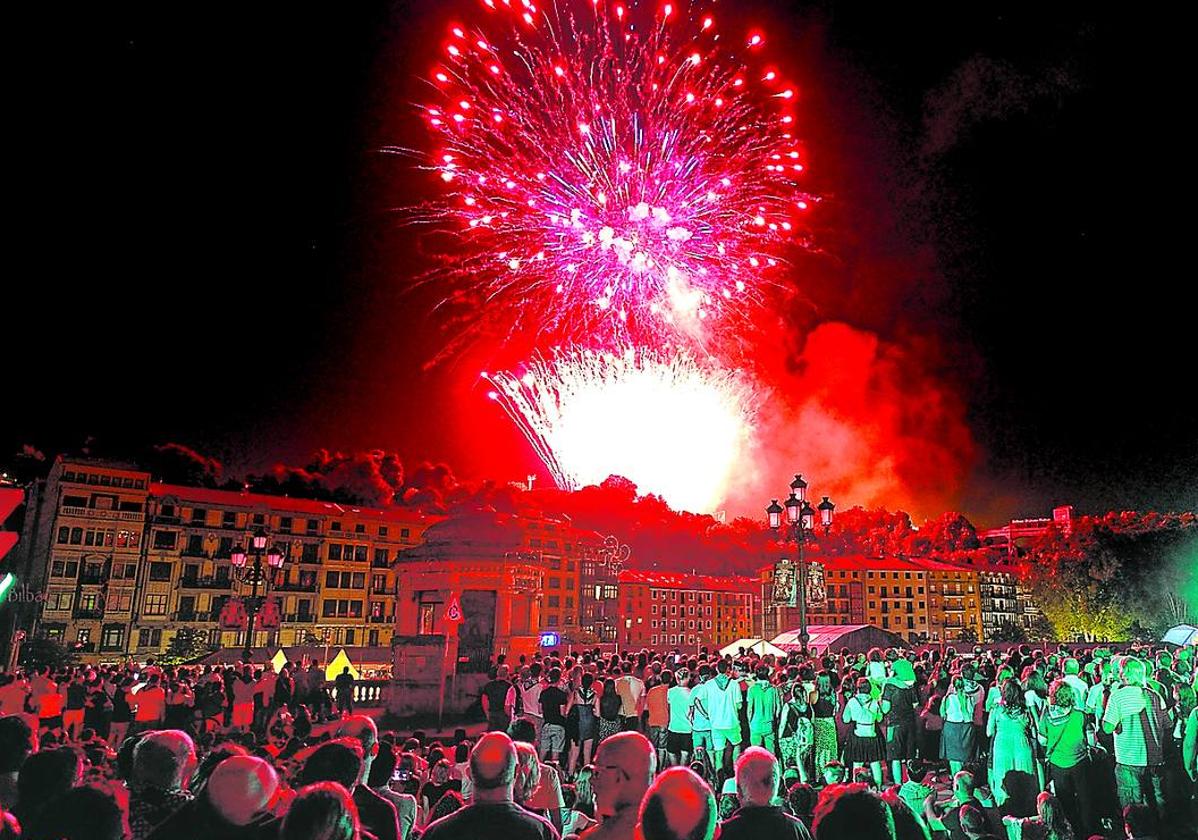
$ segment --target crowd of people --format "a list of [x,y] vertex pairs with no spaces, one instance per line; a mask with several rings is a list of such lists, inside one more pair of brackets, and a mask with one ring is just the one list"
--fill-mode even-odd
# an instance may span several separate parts
[[[521,802],[549,817],[554,828],[590,840],[650,836],[646,819],[679,814],[677,801],[664,796],[661,815],[650,806],[654,792],[691,790],[684,801],[710,804],[721,837],[835,837],[1085,840],[1092,837],[1185,838],[1198,836],[1195,781],[1198,777],[1198,660],[1193,651],[1138,648],[1119,654],[1099,646],[1034,649],[1027,645],[998,650],[874,650],[857,654],[761,656],[743,650],[736,656],[641,651],[606,657],[594,652],[498,663],[480,698],[489,731],[509,733],[519,749],[536,749],[543,773],[561,780],[537,785],[555,796]],[[625,811],[600,797],[596,776],[618,766],[621,779],[640,778],[646,755],[651,777]],[[673,829],[656,837],[710,838],[705,829],[667,819]],[[872,834],[865,828],[874,817],[889,826]],[[640,756],[631,764],[611,763],[612,756]]]
[[1198,718],[1194,689],[1198,673],[1193,652],[1139,649],[1117,655],[1100,647],[1036,650],[1023,646],[998,651],[880,650],[815,656],[654,652],[541,654],[496,662],[479,698],[486,731],[457,730],[451,738],[379,730],[375,720],[352,710],[352,678],[346,673],[330,689],[322,669],[229,667],[79,666],[0,674],[0,840],[224,840],[473,840],[477,838],[613,840],[809,840],[1067,840],[1196,837],[1195,782],[1198,775]]

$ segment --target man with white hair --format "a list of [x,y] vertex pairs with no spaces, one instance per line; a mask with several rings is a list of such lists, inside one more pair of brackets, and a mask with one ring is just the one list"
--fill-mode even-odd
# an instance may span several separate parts
[[736,787],[741,807],[729,818],[721,823],[720,840],[810,840],[810,834],[803,823],[783,811],[780,805],[774,804],[781,775],[779,763],[772,753],[761,747],[754,746],[746,750],[737,761],[735,768]]
[[133,750],[130,790],[129,819],[133,840],[141,840],[149,835],[152,830],[194,798],[185,786],[198,761],[191,737],[179,729],[147,732]]
[[1111,692],[1102,721],[1103,731],[1114,735],[1116,785],[1121,808],[1133,804],[1145,804],[1159,816],[1163,813],[1164,750],[1165,739],[1171,736],[1171,724],[1164,699],[1147,686],[1147,669],[1143,660],[1131,655],[1122,662],[1122,685]]

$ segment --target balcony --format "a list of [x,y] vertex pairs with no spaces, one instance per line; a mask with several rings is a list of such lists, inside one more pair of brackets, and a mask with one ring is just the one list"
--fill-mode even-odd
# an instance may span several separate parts
[[318,590],[318,585],[316,581],[306,582],[308,583],[288,581],[284,583],[273,585],[274,591],[293,592],[301,592],[314,593]]
[[68,646],[76,653],[94,653],[96,650],[96,645],[95,641],[79,642],[78,641]]
[[205,558],[208,556],[202,545],[198,546],[192,545],[187,545],[181,550],[181,555],[185,557]]
[[211,590],[230,590],[232,587],[232,578],[204,577],[181,577],[178,585],[182,588],[193,588]]
[[81,573],[78,579],[78,582],[83,585],[96,585],[104,583],[106,577],[101,573]]
[[369,623],[374,624],[389,624],[394,623],[394,616],[369,616]]
[[103,610],[95,608],[87,609],[81,608],[77,608],[72,611],[72,617],[75,619],[100,619],[103,615]]
[[63,506],[60,511],[62,515],[68,516],[134,522],[141,522],[145,516],[141,511],[122,511],[69,506]]
[[315,613],[303,613],[285,614],[282,619],[284,623],[293,624],[309,624],[315,622]]
[[219,620],[219,611],[200,611],[194,610],[179,610],[171,615],[171,620],[182,622],[211,622]]

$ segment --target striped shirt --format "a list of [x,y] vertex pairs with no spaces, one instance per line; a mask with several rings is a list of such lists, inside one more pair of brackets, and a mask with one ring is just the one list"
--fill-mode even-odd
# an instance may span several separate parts
[[1171,726],[1164,702],[1158,694],[1144,687],[1129,685],[1116,688],[1111,692],[1103,720],[1104,726],[1108,724],[1118,727],[1114,736],[1116,762],[1128,766],[1142,767],[1162,764],[1164,760],[1163,744],[1165,738],[1169,736]]

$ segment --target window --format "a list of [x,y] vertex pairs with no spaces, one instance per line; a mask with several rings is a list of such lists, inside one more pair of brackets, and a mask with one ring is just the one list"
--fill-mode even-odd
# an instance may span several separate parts
[[353,600],[348,603],[350,616],[356,618],[361,618],[363,615],[363,601],[359,600]]
[[386,590],[386,576],[381,574],[372,575],[372,580],[371,589],[375,592],[380,592]]
[[354,547],[354,553],[353,560],[360,562],[366,562],[368,559],[368,554],[369,546],[365,545],[358,545]]
[[70,528],[65,526],[58,528],[57,543],[62,544],[66,544],[69,542]]
[[345,637],[345,643],[348,645],[354,645],[356,637],[356,632],[354,628],[350,628],[346,630]]
[[167,602],[168,596],[165,594],[147,594],[145,598],[143,614],[147,616],[162,616],[166,614],[167,610]]
[[81,545],[83,537],[83,529],[79,527],[71,528],[70,540],[70,544],[75,545]]
[[350,586],[355,589],[363,589],[365,586],[365,573],[361,572],[354,572],[352,575],[352,580]]
[[97,596],[93,593],[88,593],[79,595],[78,606],[79,610],[94,611],[97,605]]
[[165,562],[150,562],[149,580],[154,581],[169,581],[171,578],[172,568],[172,564]]
[[318,532],[319,528],[319,520],[315,519],[308,519],[306,525],[308,533],[313,534]]
[[197,523],[202,524],[206,522],[207,512],[205,509],[199,508],[193,508],[191,512],[191,517],[190,521],[193,523]]
[[61,591],[59,592],[51,592],[48,596],[46,603],[46,608],[50,610],[70,610],[73,598],[73,593],[69,591]]
[[253,524],[258,525],[265,525],[265,515],[261,513],[257,513],[252,516]]
[[[157,550],[173,550],[177,547],[178,533],[173,531],[156,531],[154,535],[154,542],[153,547]],[[196,535],[197,541],[200,537]]]
[[340,588],[340,573],[335,571],[326,572],[326,582],[325,584],[326,588]]
[[554,589],[561,589],[561,582],[559,577],[555,576],[550,576],[548,579],[549,583],[548,584],[549,588]]
[[103,629],[101,644],[104,649],[108,650],[119,649],[123,644],[123,627],[117,626],[115,627],[107,627]]
[[138,647],[158,647],[161,643],[161,629],[153,629],[145,628],[139,630],[138,643]]
[[80,628],[77,632],[77,642],[83,644],[88,644],[90,641],[90,636],[91,632],[90,628]]
[[354,532],[357,533],[362,534],[366,533],[366,527],[364,523],[356,523],[354,527]]
[[330,543],[328,547],[328,559],[331,561],[340,561],[342,558],[342,546],[338,543]]
[[389,549],[385,548],[376,548],[374,551],[374,563],[377,565],[389,565]]
[[237,516],[235,511],[222,511],[222,526],[226,528],[236,528],[237,522]]
[[565,607],[569,609],[574,607],[574,600],[573,596],[565,596]]
[[406,540],[410,537],[410,528],[401,528],[400,533],[401,539]]
[[430,635],[434,633],[436,604],[430,603],[421,603],[419,607],[417,631],[421,635]]
[[560,597],[556,595],[551,595],[547,597],[547,606],[550,608],[560,608]]
[[329,617],[336,617],[337,602],[334,600],[327,600],[322,603],[322,617],[328,618]]
[[342,531],[342,523],[339,521],[333,521],[330,526],[330,530],[339,532]]
[[389,533],[389,526],[379,526],[378,531],[378,535],[381,537],[387,537]]
[[546,626],[553,627],[558,626],[558,617],[556,614],[552,614],[546,617]]

